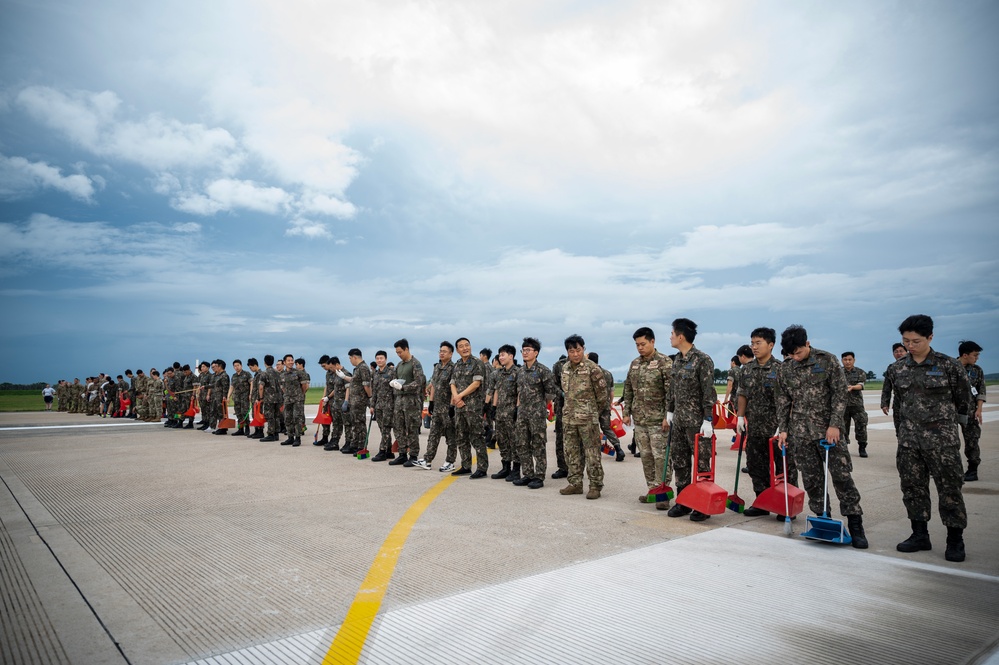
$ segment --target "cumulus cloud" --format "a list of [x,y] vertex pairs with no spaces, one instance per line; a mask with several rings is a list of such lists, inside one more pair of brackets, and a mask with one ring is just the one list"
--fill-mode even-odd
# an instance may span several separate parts
[[239,209],[244,209],[273,214],[281,212],[292,200],[292,196],[281,188],[264,186],[248,181],[225,178],[212,181],[205,186],[203,194],[195,192],[181,192],[172,200],[171,205],[178,210],[200,215],[212,215],[218,212]]
[[332,234],[326,225],[322,223],[302,218],[291,219],[290,225],[285,234],[289,236],[302,236],[310,239],[323,238],[332,238]]
[[325,214],[342,219],[351,219],[357,212],[357,208],[350,202],[331,196],[315,193],[307,194],[302,197],[300,206],[303,211],[317,213]]
[[10,157],[0,154],[0,199],[14,199],[26,197],[43,188],[51,188],[64,193],[77,200],[89,203],[94,203],[95,181],[99,187],[103,187],[103,179],[93,179],[81,174],[63,176],[60,169],[42,161],[34,163],[20,156]]

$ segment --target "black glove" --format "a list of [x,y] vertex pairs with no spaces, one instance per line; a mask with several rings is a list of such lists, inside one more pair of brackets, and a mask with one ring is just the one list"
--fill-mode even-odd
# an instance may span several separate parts
[[515,407],[513,411],[513,419],[515,423],[517,421],[518,413],[518,407]]
[[489,417],[491,420],[495,420],[496,416],[497,408],[495,405],[490,405],[489,410]]
[[454,418],[455,414],[455,408],[452,404],[448,409],[448,414],[450,418]]
[[434,409],[434,401],[430,399],[428,406],[428,413],[433,413]]

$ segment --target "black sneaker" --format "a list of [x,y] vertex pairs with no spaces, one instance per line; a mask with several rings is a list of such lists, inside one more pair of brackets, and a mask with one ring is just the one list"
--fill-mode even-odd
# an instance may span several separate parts
[[528,485],[527,485],[529,489],[539,489],[543,488],[544,484],[543,480],[539,478],[535,479],[532,479]]
[[690,521],[701,522],[710,519],[710,515],[695,510],[690,513]]
[[385,453],[380,451],[380,452],[373,457],[371,459],[372,462],[379,462],[386,461],[386,457]]
[[751,507],[744,510],[743,514],[748,517],[752,517],[770,515],[770,512],[756,507]]
[[461,467],[451,473],[452,476],[456,476],[469,475],[472,473],[470,468],[465,467]]
[[414,461],[400,455],[399,459],[403,460],[402,466],[406,468],[411,468],[416,466]]
[[551,474],[551,479],[558,479],[567,478],[568,474],[567,470],[562,469],[558,469],[557,471]]
[[681,517],[692,513],[692,509],[682,505],[676,504],[667,512],[667,516],[672,517]]
[[478,479],[486,477],[487,473],[485,471],[481,470],[476,470],[475,472],[470,475],[470,479]]
[[405,464],[408,460],[401,456],[400,456],[388,462],[388,464],[393,466]]

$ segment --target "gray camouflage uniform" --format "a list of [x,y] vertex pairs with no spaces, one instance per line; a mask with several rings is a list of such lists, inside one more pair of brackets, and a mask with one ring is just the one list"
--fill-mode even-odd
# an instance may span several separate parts
[[591,489],[602,490],[604,475],[602,466],[600,444],[599,414],[609,402],[607,385],[601,368],[586,357],[577,365],[567,362],[562,369],[562,386],[565,397],[563,416],[564,436],[564,447],[568,469],[567,479],[570,486],[582,487],[585,461],[585,469]]
[[[692,346],[685,356],[678,353],[672,365],[670,385],[670,395],[667,401],[667,411],[675,413],[670,435],[671,445],[671,460],[675,474],[677,495],[692,482],[693,450],[694,442],[705,420],[711,421],[717,396],[713,383],[714,367],[713,361],[707,354]],[[699,462],[698,472],[710,471],[710,438],[700,441],[698,454]]]
[[671,389],[671,376],[672,360],[656,350],[649,358],[639,357],[632,361],[623,386],[622,405],[623,416],[632,418],[635,441],[640,451],[644,478],[650,490],[663,481],[663,462],[667,462],[666,481],[670,483],[672,476],[672,464],[664,458],[667,436],[663,429],[666,416],[667,399]]

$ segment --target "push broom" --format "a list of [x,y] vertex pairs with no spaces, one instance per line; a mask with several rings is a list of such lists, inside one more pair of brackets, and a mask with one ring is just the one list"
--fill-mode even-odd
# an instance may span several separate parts
[[789,505],[788,486],[786,482],[787,474],[786,443],[781,446],[782,450],[783,476],[785,480],[784,487],[785,509],[784,534],[789,537],[793,536],[793,528],[790,514]]
[[738,449],[735,482],[735,487],[733,493],[729,495],[726,501],[726,507],[731,511],[742,514],[745,510],[745,501],[738,496],[738,486],[741,473],[741,462],[743,450],[745,443],[746,435],[744,431],[741,435],[737,433],[736,442]]
[[372,418],[369,422],[365,439],[365,443],[363,449],[359,450],[355,455],[357,459],[361,460],[369,458],[370,454],[367,447],[371,429],[372,424],[374,421]]
[[663,464],[662,482],[658,485],[650,489],[645,498],[645,503],[650,503],[667,502],[673,499],[675,495],[673,490],[667,483],[667,474],[669,467],[669,460],[671,445],[671,440],[672,428],[670,428],[667,439]]

